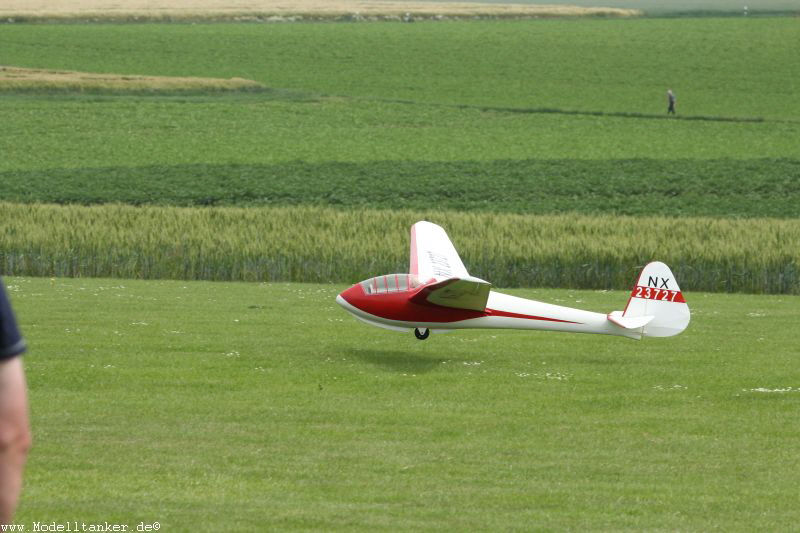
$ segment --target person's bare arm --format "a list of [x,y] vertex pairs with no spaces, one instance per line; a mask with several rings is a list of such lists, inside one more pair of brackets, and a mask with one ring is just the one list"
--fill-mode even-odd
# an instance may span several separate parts
[[0,362],[0,524],[11,523],[20,496],[24,467],[31,441],[28,414],[27,389],[21,357],[14,357]]

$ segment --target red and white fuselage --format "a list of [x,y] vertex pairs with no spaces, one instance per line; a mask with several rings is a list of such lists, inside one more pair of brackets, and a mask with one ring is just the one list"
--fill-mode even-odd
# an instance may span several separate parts
[[625,310],[606,314],[560,306],[491,291],[489,282],[469,276],[443,228],[428,222],[419,222],[412,227],[410,273],[382,275],[356,284],[339,294],[336,299],[341,306],[359,319],[376,326],[402,331],[415,330],[419,338],[426,338],[428,330],[436,332],[470,328],[528,329],[615,335],[638,339],[644,336],[668,336],[680,333],[689,322],[689,310],[669,268],[662,263],[651,263],[642,271]]

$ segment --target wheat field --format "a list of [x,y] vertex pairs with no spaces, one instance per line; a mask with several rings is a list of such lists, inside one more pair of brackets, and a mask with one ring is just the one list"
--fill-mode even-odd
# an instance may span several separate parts
[[654,259],[670,263],[685,290],[799,294],[800,224],[797,220],[597,216],[579,215],[526,215],[449,212],[445,211],[361,210],[348,212],[324,207],[220,208],[137,207],[111,204],[97,206],[0,204],[0,269],[19,275],[35,276],[353,283],[377,274],[408,271],[408,230],[416,220],[428,219],[445,227],[471,273],[502,287],[558,287],[604,289],[628,289],[641,266]]

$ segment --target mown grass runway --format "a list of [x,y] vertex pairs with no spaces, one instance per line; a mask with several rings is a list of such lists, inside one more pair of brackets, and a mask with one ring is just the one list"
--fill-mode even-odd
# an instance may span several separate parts
[[[435,336],[426,341],[362,325],[338,308],[332,298],[343,286],[324,285],[80,279],[6,278],[31,350],[26,357],[36,444],[31,455],[18,523],[77,520],[121,523],[160,522],[163,531],[378,530],[788,530],[800,519],[795,500],[798,459],[794,451],[800,386],[794,328],[798,297],[723,295],[687,292],[694,319],[682,337],[644,341],[538,332],[477,331]],[[626,293],[529,289],[515,294],[603,312],[625,306]]]

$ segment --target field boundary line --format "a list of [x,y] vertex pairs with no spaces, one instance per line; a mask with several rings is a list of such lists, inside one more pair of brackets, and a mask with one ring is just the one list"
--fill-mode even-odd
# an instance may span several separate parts
[[800,123],[800,119],[783,119],[759,117],[733,117],[706,115],[671,115],[650,113],[615,111],[574,110],[546,107],[535,107],[529,108],[521,107],[487,106],[475,104],[450,104],[399,99],[389,99],[364,97],[358,99],[371,101],[409,105],[438,107],[458,109],[472,109],[480,111],[516,114],[558,114],[574,116],[586,116],[637,119],[646,119],[719,122],[746,123],[784,123],[793,124]]

